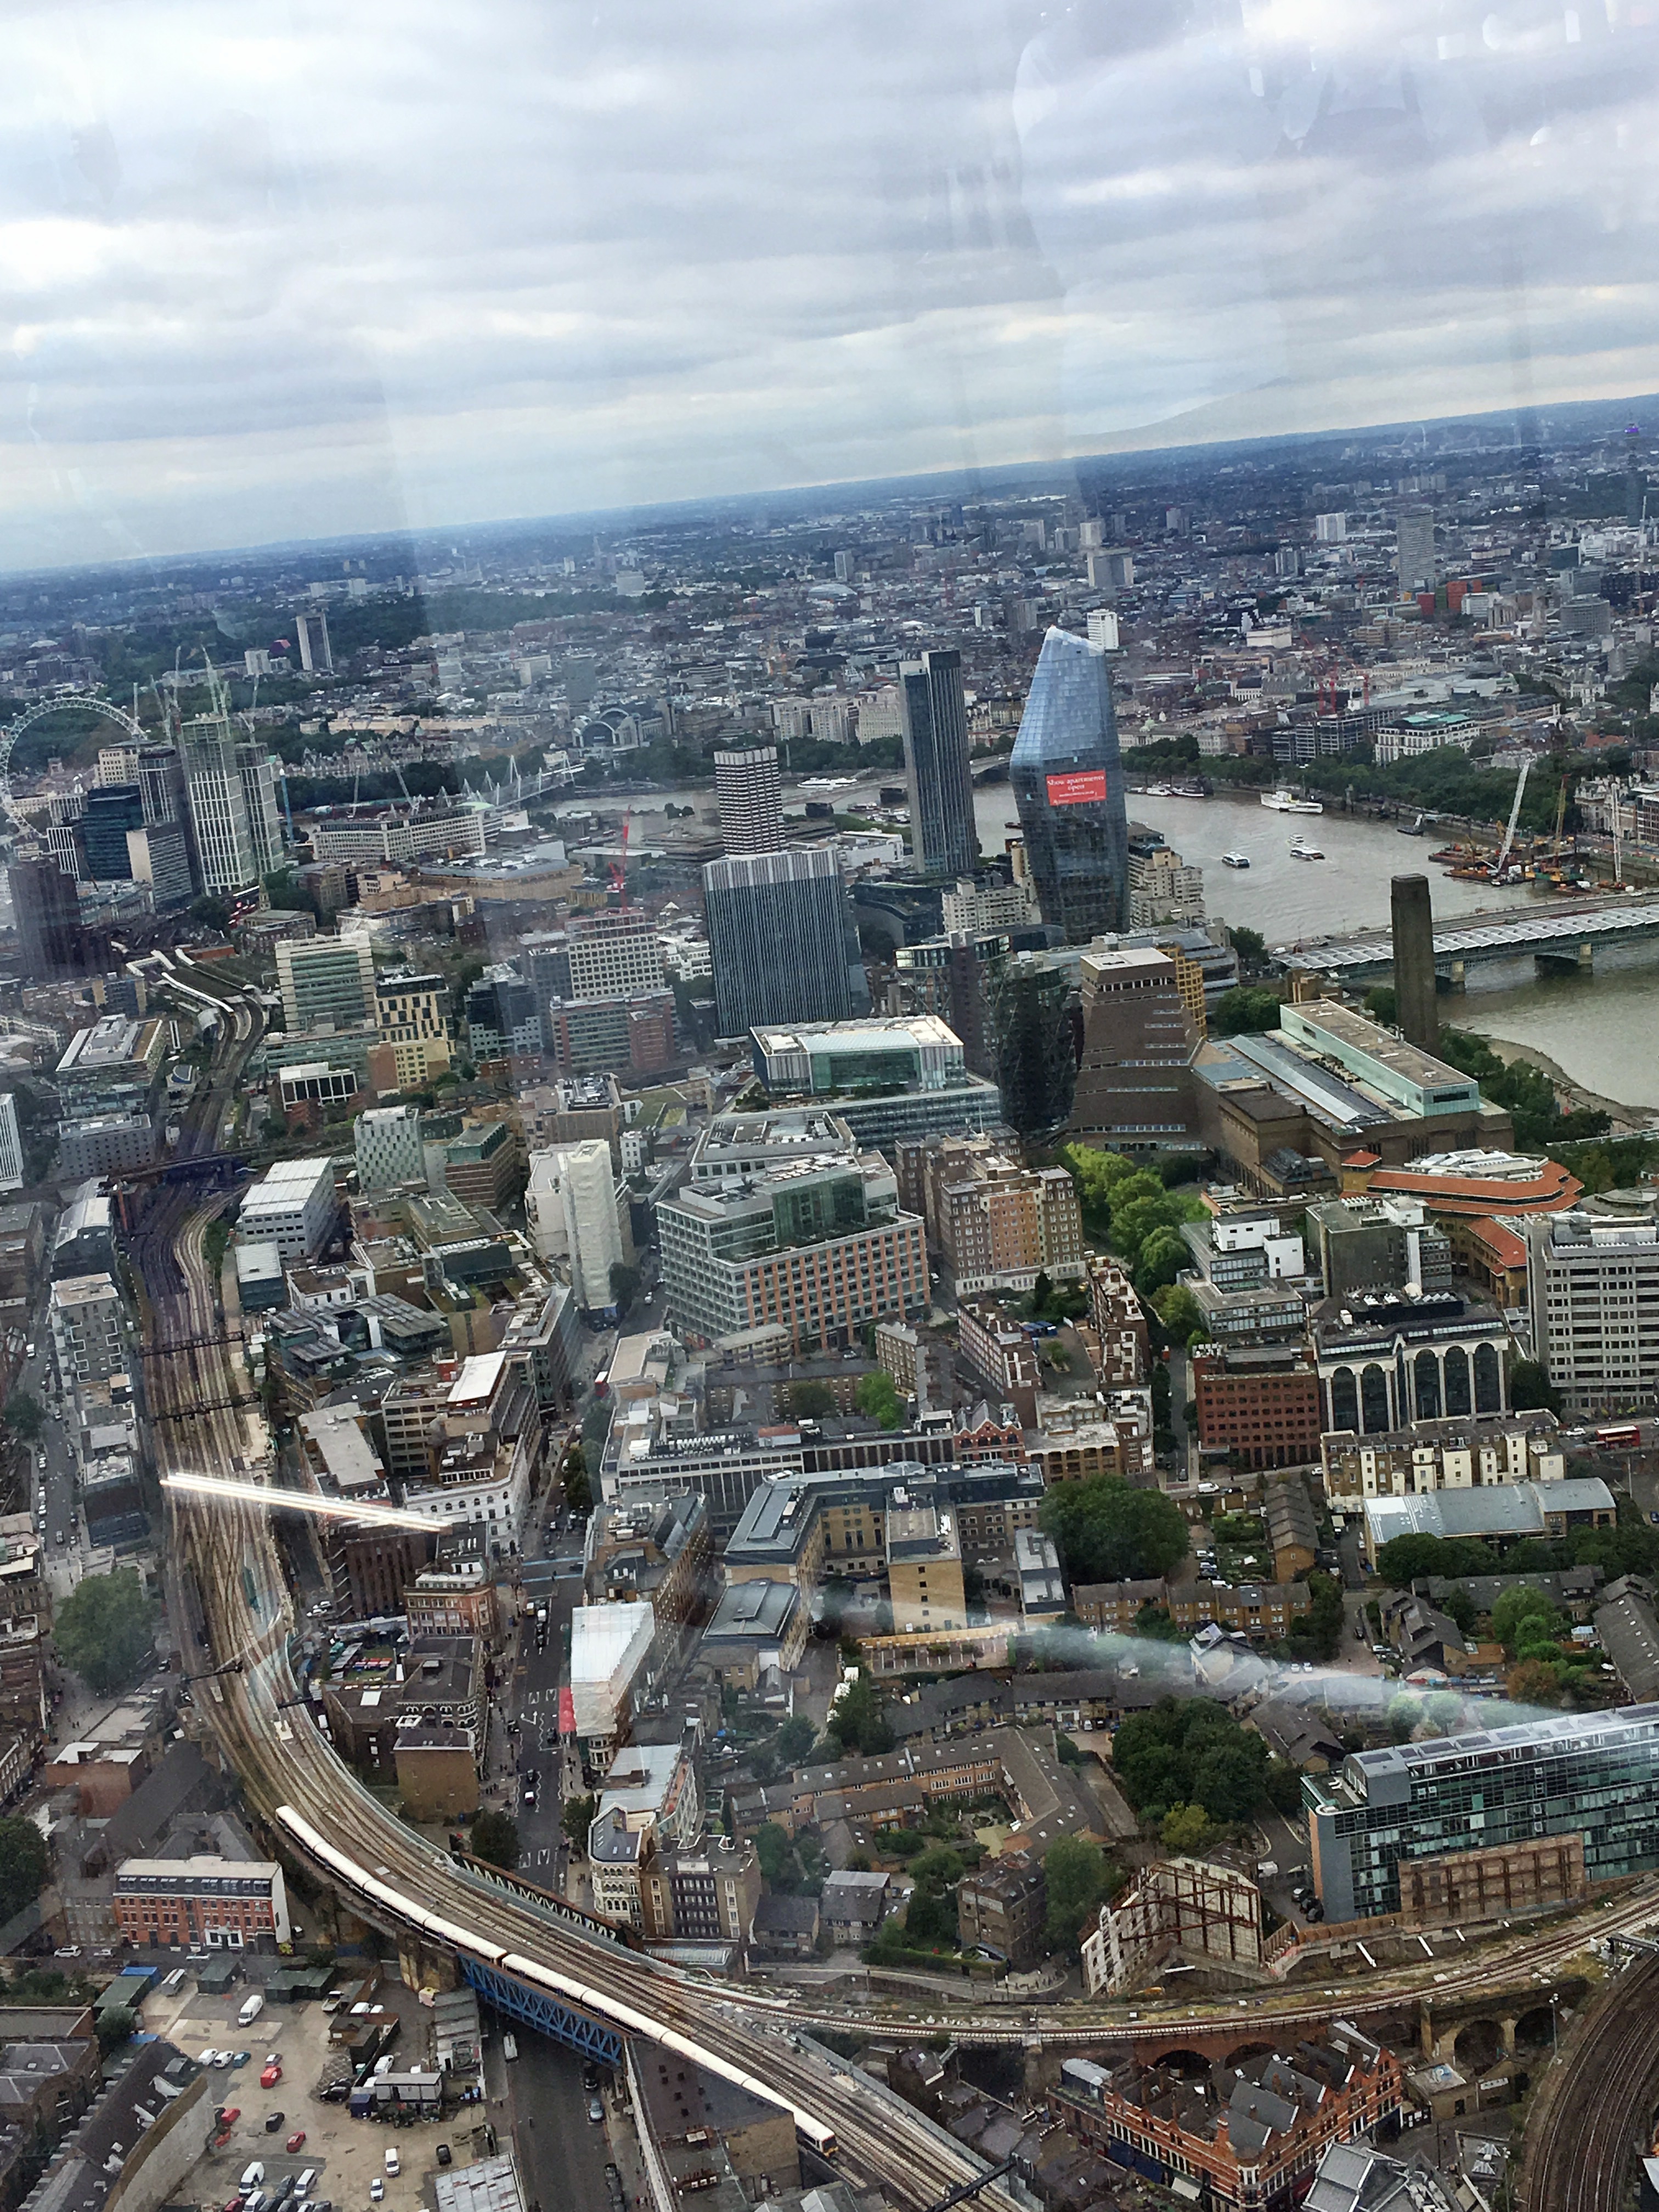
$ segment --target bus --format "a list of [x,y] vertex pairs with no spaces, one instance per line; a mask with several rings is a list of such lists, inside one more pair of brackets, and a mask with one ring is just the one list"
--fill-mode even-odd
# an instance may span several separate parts
[[1595,1432],[1596,1443],[1604,1449],[1626,1449],[1639,1448],[1641,1442],[1640,1424],[1632,1423],[1600,1426]]

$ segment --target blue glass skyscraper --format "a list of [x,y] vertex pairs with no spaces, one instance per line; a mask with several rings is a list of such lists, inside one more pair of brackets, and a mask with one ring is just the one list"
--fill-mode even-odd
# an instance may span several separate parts
[[1010,763],[1010,775],[1042,921],[1060,929],[1068,943],[1081,943],[1125,926],[1127,873],[1127,826],[1122,774],[1105,652],[1074,633],[1050,628],[1044,640]]

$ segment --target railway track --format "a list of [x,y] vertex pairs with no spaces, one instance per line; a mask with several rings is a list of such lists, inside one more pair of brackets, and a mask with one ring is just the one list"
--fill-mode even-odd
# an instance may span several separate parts
[[1647,2141],[1655,2098],[1659,2094],[1659,1960],[1645,1959],[1626,1972],[1606,1993],[1583,2037],[1563,2056],[1560,2072],[1550,2081],[1536,2116],[1543,2136],[1523,2167],[1519,2202],[1524,2212],[1621,2212],[1631,2154]]

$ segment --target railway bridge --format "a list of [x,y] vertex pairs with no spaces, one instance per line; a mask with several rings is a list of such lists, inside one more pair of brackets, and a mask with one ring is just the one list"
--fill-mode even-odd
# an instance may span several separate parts
[[[1626,893],[1597,897],[1540,899],[1522,906],[1472,915],[1434,931],[1436,976],[1446,989],[1461,990],[1471,965],[1530,956],[1541,970],[1589,971],[1598,948],[1659,938],[1659,894]],[[1387,981],[1393,973],[1393,945],[1388,931],[1375,931],[1273,946],[1274,956],[1287,964],[1308,969],[1355,985]]]

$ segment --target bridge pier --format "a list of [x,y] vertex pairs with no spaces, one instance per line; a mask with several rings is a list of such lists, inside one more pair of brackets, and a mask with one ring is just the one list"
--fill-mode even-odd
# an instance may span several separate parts
[[1467,991],[1467,963],[1461,958],[1452,961],[1445,981],[1446,988],[1450,993],[1461,994]]
[[1583,940],[1576,947],[1549,951],[1535,951],[1533,956],[1535,968],[1540,974],[1557,973],[1592,974],[1594,969],[1594,943]]
[[428,1945],[410,1931],[400,1931],[398,1939],[398,1974],[407,1988],[445,1993],[453,1991],[460,1984],[455,1955],[442,1948]]

